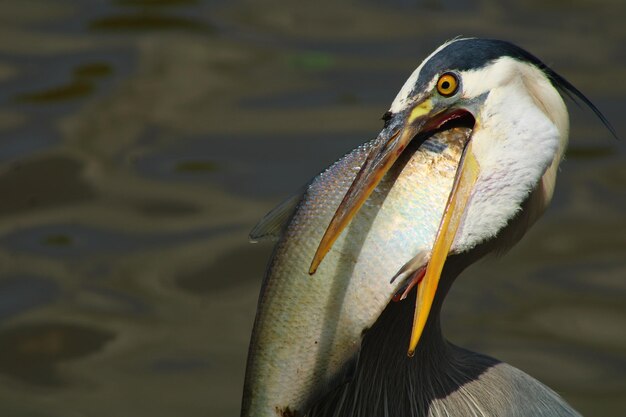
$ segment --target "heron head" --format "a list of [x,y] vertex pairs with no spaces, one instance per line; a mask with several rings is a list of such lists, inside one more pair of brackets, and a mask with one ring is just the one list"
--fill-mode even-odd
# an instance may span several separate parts
[[407,80],[384,117],[385,126],[334,216],[321,242],[310,269],[312,275],[336,239],[386,173],[411,142],[423,140],[436,131],[460,125],[472,128],[472,133],[465,147],[431,253],[425,275],[419,286],[414,326],[408,354],[414,351],[428,316],[447,254],[466,252],[480,243],[495,237],[515,215],[531,192],[541,186],[544,207],[551,198],[557,168],[567,143],[569,124],[567,110],[559,91],[578,98],[588,105],[614,133],[607,121],[591,102],[571,84],[528,52],[508,42],[484,39],[469,38],[454,40],[443,45],[426,58]]

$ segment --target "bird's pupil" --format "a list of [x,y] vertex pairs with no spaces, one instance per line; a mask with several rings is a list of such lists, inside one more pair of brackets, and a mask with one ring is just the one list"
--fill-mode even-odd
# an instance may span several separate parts
[[442,86],[443,89],[448,89],[450,87],[450,83],[448,81],[444,81],[441,86]]

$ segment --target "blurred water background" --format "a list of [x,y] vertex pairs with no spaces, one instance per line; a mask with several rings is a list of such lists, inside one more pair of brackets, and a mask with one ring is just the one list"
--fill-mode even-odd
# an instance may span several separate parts
[[[258,218],[339,156],[379,132],[380,119],[409,73],[440,43],[458,35],[495,37],[513,41],[535,53],[586,93],[626,138],[626,3],[620,0],[504,0],[266,1],[136,0],[4,0],[0,12],[0,415],[9,417],[134,416],[238,416],[247,347],[259,289],[271,244],[248,245],[247,234]],[[445,333],[456,343],[512,363],[555,389],[587,416],[619,416],[626,410],[626,142],[616,141],[590,112],[570,103],[572,123],[571,145],[561,170],[553,206],[519,246],[500,259],[490,258],[473,267],[457,282],[445,305]]]

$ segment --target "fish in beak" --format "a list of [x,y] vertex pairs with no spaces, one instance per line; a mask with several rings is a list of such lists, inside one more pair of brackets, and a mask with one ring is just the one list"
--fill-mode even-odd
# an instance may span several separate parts
[[[387,172],[412,141],[422,139],[436,131],[455,125],[458,121],[473,117],[469,110],[454,106],[450,107],[435,101],[430,95],[418,101],[409,110],[392,116],[388,127],[379,134],[377,145],[372,149],[336,211],[320,242],[309,269],[309,274],[313,275],[333,244],[365,202]],[[480,173],[480,168],[472,150],[471,137],[465,146],[434,242],[428,264],[423,278],[418,286],[414,321],[407,355],[412,356],[418,343],[428,317],[436,292],[443,267],[453,243],[475,183]]]

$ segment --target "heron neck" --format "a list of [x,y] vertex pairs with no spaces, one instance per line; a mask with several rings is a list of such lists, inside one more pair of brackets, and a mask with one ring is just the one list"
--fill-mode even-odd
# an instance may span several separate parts
[[385,415],[385,410],[393,410],[392,415],[414,415],[427,416],[429,408],[434,400],[446,397],[468,381],[477,378],[488,366],[467,358],[474,354],[454,346],[445,340],[442,333],[440,319],[440,309],[453,277],[448,275],[438,290],[430,315],[417,348],[413,357],[408,358],[407,351],[414,309],[414,293],[402,302],[391,302],[365,336],[356,368],[349,382],[322,400],[309,415],[314,416],[346,416]]
[[[457,276],[470,264],[493,250],[493,242],[486,242],[476,247],[470,252],[449,257],[446,262],[429,317],[413,358],[406,357],[415,305],[415,293],[402,302],[391,302],[365,336],[355,370],[347,382],[320,400],[307,416],[312,417],[350,417],[376,415],[418,416],[441,415],[478,415],[482,406],[496,411],[488,415],[508,415],[519,403],[536,410],[548,410],[548,413],[533,412],[527,415],[577,415],[555,394],[533,379],[493,358],[457,347],[445,340],[441,329],[440,311],[447,293]],[[489,392],[477,402],[476,393]],[[540,401],[536,399],[538,391],[542,396]],[[566,410],[561,414],[553,410]],[[518,216],[515,221],[525,220]]]
[[[401,302],[390,302],[373,326],[367,332],[363,340],[360,354],[353,374],[348,377],[349,381],[320,401],[308,416],[341,416],[384,415],[385,410],[393,409],[393,415],[427,415],[431,403],[438,398],[444,398],[458,389],[463,384],[476,378],[494,362],[486,363],[474,354],[454,346],[444,339],[441,326],[440,311],[447,293],[458,274],[477,257],[457,255],[447,259],[429,317],[413,357],[408,357],[407,352],[415,306],[415,292]],[[392,408],[386,409],[385,401]]]

